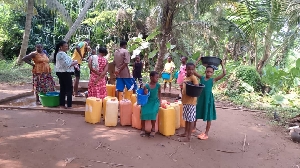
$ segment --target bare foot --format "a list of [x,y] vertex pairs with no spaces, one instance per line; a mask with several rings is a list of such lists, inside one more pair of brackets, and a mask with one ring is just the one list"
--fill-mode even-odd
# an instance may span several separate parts
[[185,133],[178,135],[181,137],[186,137],[188,135]]
[[181,141],[179,142],[190,142],[190,139],[188,138],[184,138],[179,140]]

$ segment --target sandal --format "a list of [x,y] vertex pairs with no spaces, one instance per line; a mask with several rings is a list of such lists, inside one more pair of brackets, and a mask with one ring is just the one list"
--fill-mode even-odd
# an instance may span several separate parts
[[200,140],[202,136],[203,137],[205,134],[206,133],[202,133],[197,136]]
[[155,131],[151,130],[150,136],[148,137],[154,138],[155,134]]
[[207,140],[208,138],[208,136],[204,134],[205,135],[200,136],[199,134],[198,138],[201,140]]
[[140,135],[141,137],[145,137],[146,134],[145,131],[141,131]]

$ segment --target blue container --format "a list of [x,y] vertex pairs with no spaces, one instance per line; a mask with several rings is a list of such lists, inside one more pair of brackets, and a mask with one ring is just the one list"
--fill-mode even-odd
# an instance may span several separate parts
[[137,104],[142,106],[146,104],[148,100],[149,95],[150,97],[150,93],[149,91],[147,95],[144,94],[144,90],[142,89],[138,89],[137,92]]
[[178,71],[174,74],[174,78],[177,79],[179,74],[179,71]]
[[166,80],[169,80],[171,76],[170,73],[163,72],[162,74],[162,78]]
[[54,92],[56,91],[52,92],[48,92],[47,91],[46,96],[59,96],[59,92]]

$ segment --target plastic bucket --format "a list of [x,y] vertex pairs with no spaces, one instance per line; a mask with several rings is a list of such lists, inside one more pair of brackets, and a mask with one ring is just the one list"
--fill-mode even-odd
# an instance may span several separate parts
[[48,92],[47,91],[46,96],[59,96],[59,92]]
[[171,75],[170,74],[170,73],[163,72],[162,74],[162,78],[166,80],[169,80]]
[[179,74],[179,71],[178,71],[174,74],[174,78],[177,79]]
[[39,94],[40,99],[41,103],[44,107],[55,107],[59,106],[59,93],[58,95],[54,95],[48,96],[44,94]]
[[148,98],[150,94],[150,92],[146,95],[144,94],[144,90],[142,89],[138,89],[137,92],[137,104],[142,106],[146,104],[148,102]]
[[202,91],[205,86],[206,85],[200,84],[198,85],[200,86],[196,86],[190,83],[191,82],[186,82],[186,95],[190,96],[191,97],[199,97]]
[[202,63],[205,67],[209,65],[213,65],[217,67],[220,65],[222,60],[220,58],[211,56],[207,56],[209,57],[202,57],[201,59]]

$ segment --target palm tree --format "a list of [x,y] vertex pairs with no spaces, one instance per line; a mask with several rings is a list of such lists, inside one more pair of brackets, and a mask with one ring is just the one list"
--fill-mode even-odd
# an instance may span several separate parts
[[25,26],[25,30],[24,30],[22,43],[19,55],[17,61],[17,62],[19,65],[22,61],[23,56],[25,56],[27,51],[29,38],[31,27],[32,18],[34,14],[34,0],[28,0],[27,3],[26,17]]
[[93,0],[86,0],[86,2],[78,17],[75,22],[74,22],[72,26],[69,30],[65,37],[64,36],[64,41],[69,41],[71,37],[76,31],[80,25],[86,15],[86,14],[93,2]]

